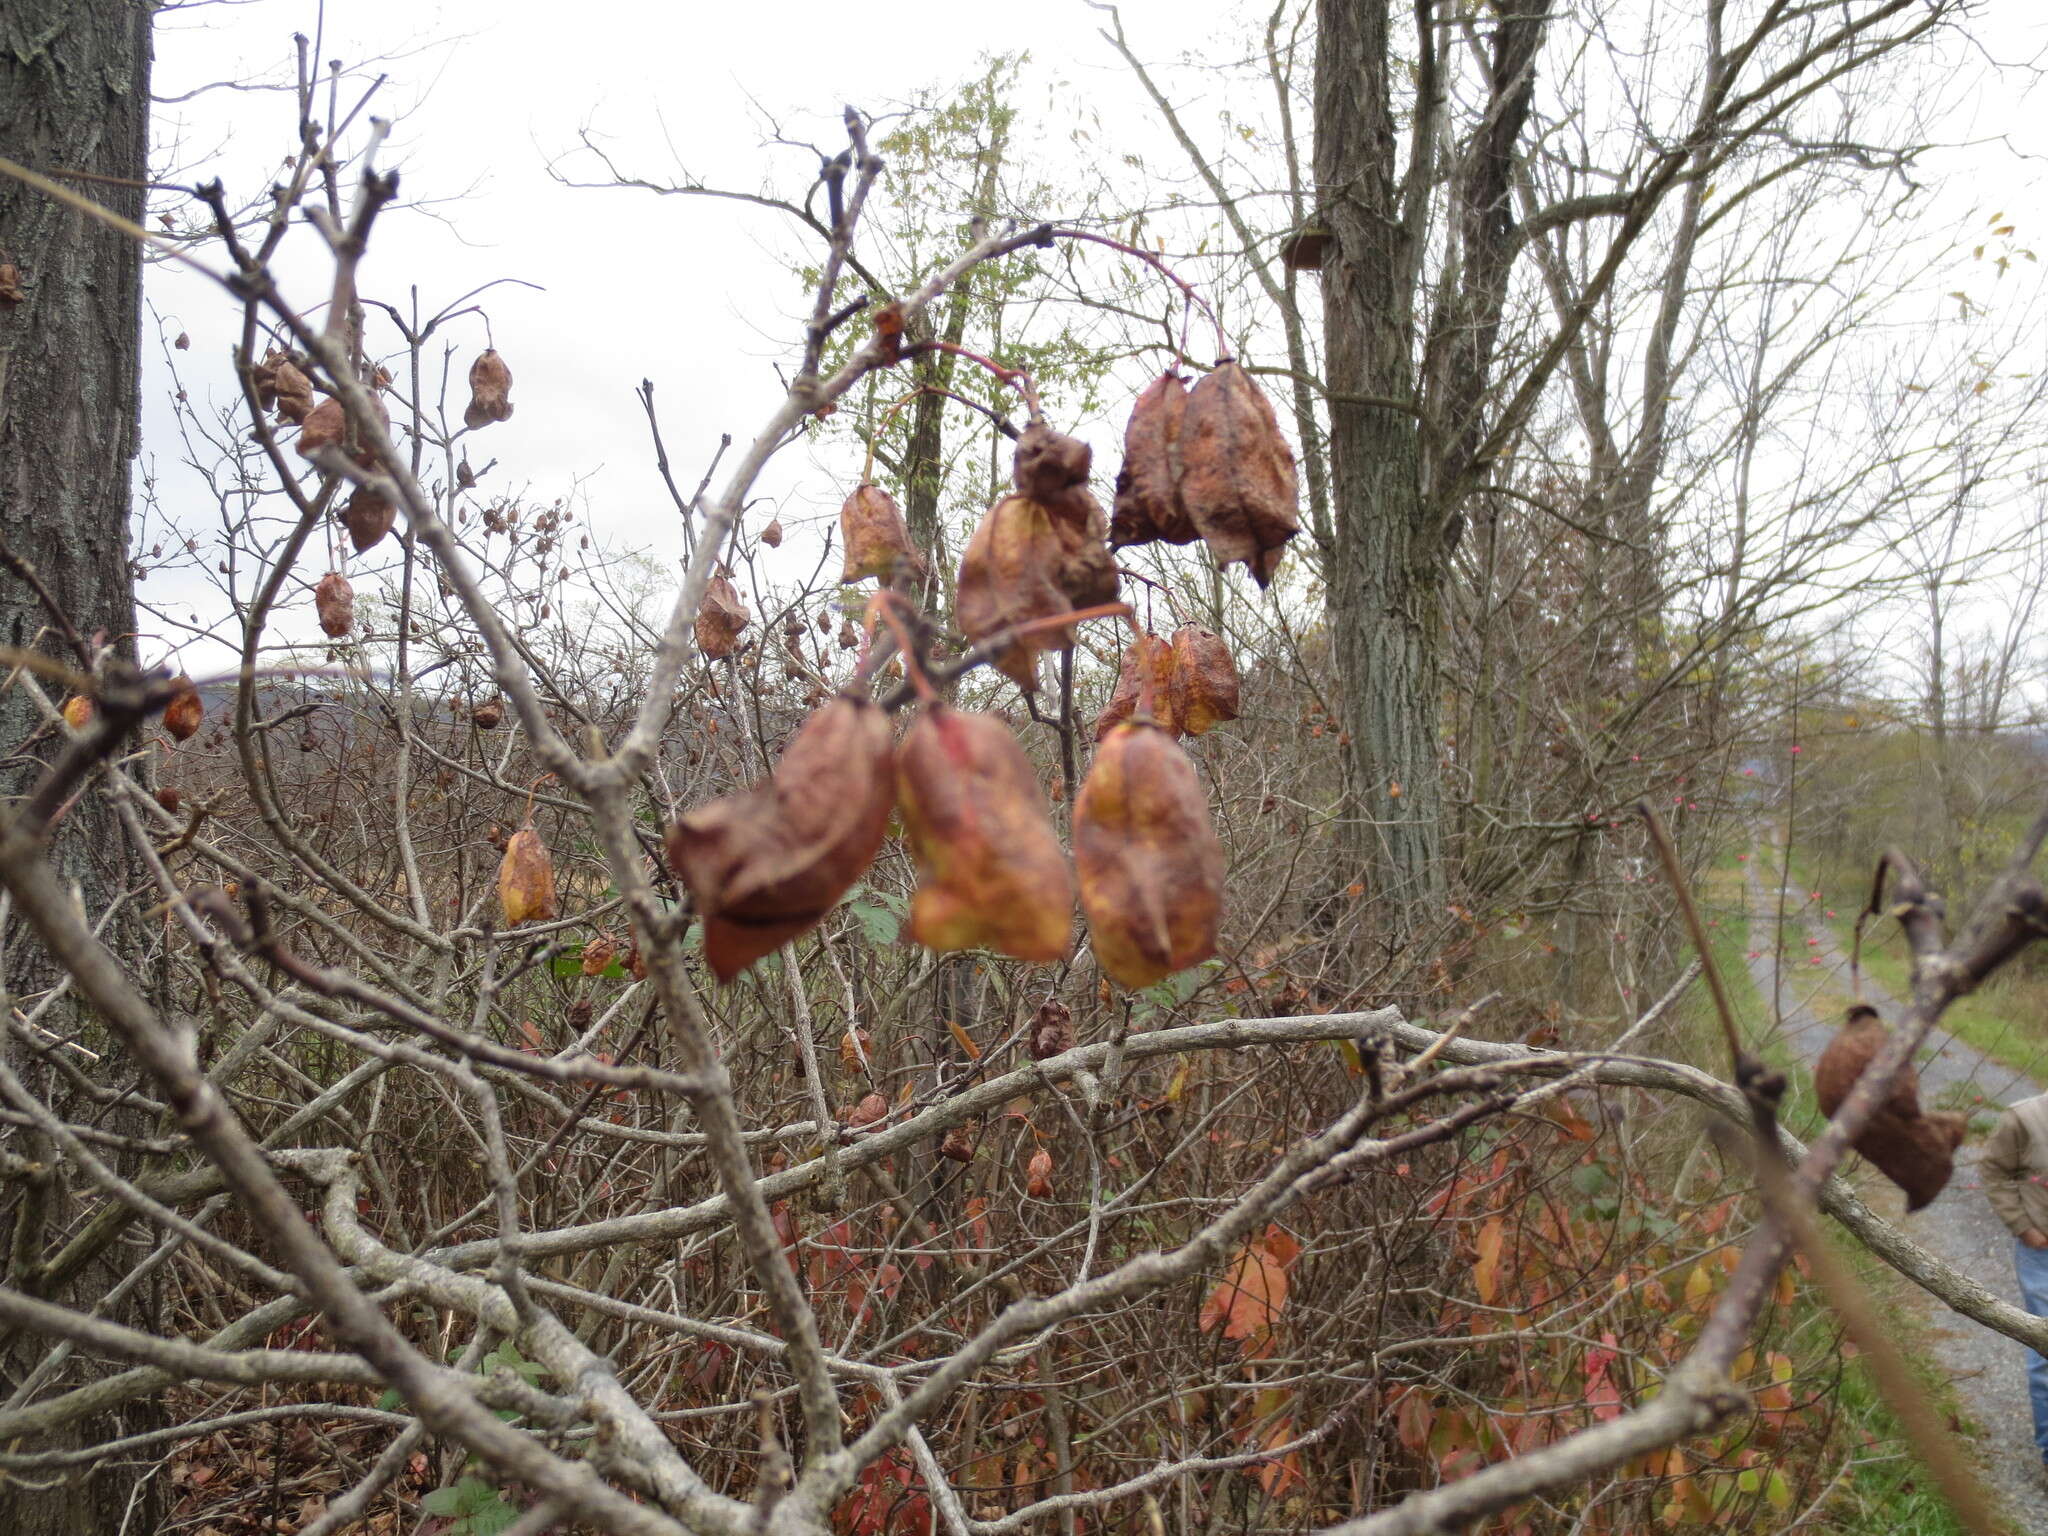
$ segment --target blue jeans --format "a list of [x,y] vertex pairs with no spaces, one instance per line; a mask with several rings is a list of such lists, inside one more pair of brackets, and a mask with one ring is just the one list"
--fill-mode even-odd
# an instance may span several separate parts
[[[2027,1311],[2038,1317],[2048,1317],[2048,1249],[2034,1249],[2015,1241],[2015,1261],[2022,1301]],[[2026,1353],[2026,1365],[2037,1447],[2044,1461],[2048,1463],[2048,1359],[2030,1349]]]

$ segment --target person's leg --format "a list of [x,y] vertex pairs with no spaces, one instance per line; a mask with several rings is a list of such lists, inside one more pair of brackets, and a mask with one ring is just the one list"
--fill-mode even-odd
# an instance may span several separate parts
[[[2015,1262],[2023,1304],[2036,1317],[2048,1317],[2048,1250],[2033,1249],[2015,1240]],[[2044,1462],[2048,1465],[2048,1359],[2030,1349],[2026,1351],[2026,1364],[2037,1448]]]

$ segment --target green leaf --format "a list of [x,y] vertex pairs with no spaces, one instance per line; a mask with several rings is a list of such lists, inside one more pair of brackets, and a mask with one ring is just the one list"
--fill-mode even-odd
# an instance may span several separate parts
[[893,945],[897,939],[900,926],[900,917],[878,901],[854,900],[846,903],[847,909],[859,924],[866,942],[874,946]]

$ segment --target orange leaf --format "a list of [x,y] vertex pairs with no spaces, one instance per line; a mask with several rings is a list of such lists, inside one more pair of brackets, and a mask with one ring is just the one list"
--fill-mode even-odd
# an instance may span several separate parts
[[983,1053],[965,1029],[956,1021],[948,1020],[948,1028],[955,1040],[970,1060],[980,1060]]

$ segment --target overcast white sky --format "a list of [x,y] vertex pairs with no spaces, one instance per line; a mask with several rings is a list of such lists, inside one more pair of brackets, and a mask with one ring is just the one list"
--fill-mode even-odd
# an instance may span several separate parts
[[[801,296],[778,257],[803,247],[779,215],[741,205],[562,187],[547,174],[586,126],[606,139],[622,164],[663,179],[679,159],[708,182],[799,191],[812,166],[802,152],[763,145],[771,115],[789,136],[835,147],[840,103],[881,111],[923,89],[966,80],[986,52],[1031,52],[1025,112],[1058,129],[1077,102],[1138,134],[1152,124],[1135,82],[1096,32],[1105,19],[1080,0],[1006,6],[891,0],[860,7],[803,0],[707,5],[618,0],[431,4],[337,0],[251,0],[170,10],[159,20],[155,88],[166,99],[221,81],[249,83],[285,78],[295,31],[321,32],[320,55],[357,67],[372,59],[391,78],[372,109],[398,119],[385,162],[402,166],[405,197],[434,205],[439,218],[409,211],[384,221],[364,281],[389,300],[415,281],[427,311],[494,277],[540,285],[496,289],[489,299],[495,338],[516,373],[514,421],[480,435],[471,456],[498,455],[497,487],[552,498],[578,486],[593,522],[615,538],[673,552],[675,516],[655,474],[633,386],[654,378],[678,479],[693,485],[721,431],[743,441],[774,406]],[[161,111],[157,160],[186,179],[216,173],[242,195],[261,188],[292,141],[289,95],[215,89]],[[2010,136],[2013,145],[1973,149],[1947,162],[1958,186],[1938,217],[1998,201],[2047,250],[2048,222],[2033,230],[2038,170],[2027,154],[2048,149],[2048,130],[2012,75],[1967,95],[1949,127],[1953,139]],[[207,285],[160,267],[149,290],[165,338],[187,331],[193,349],[174,358],[194,399],[231,398],[232,308]],[[1143,56],[1234,58],[1264,18],[1226,0],[1128,0],[1123,23]],[[166,365],[146,340],[145,460],[179,521],[207,520],[202,487],[181,471]],[[2008,62],[2038,52],[2046,26],[2032,5],[2000,5],[1986,21],[1987,49]],[[791,463],[765,487],[786,499],[784,522],[831,513],[845,488]],[[1190,122],[1218,131],[1221,110],[1263,111],[1188,73],[1178,86],[1210,95],[1189,107]],[[483,337],[474,320],[455,332],[459,371]],[[285,271],[316,299],[325,268],[318,262]]]

